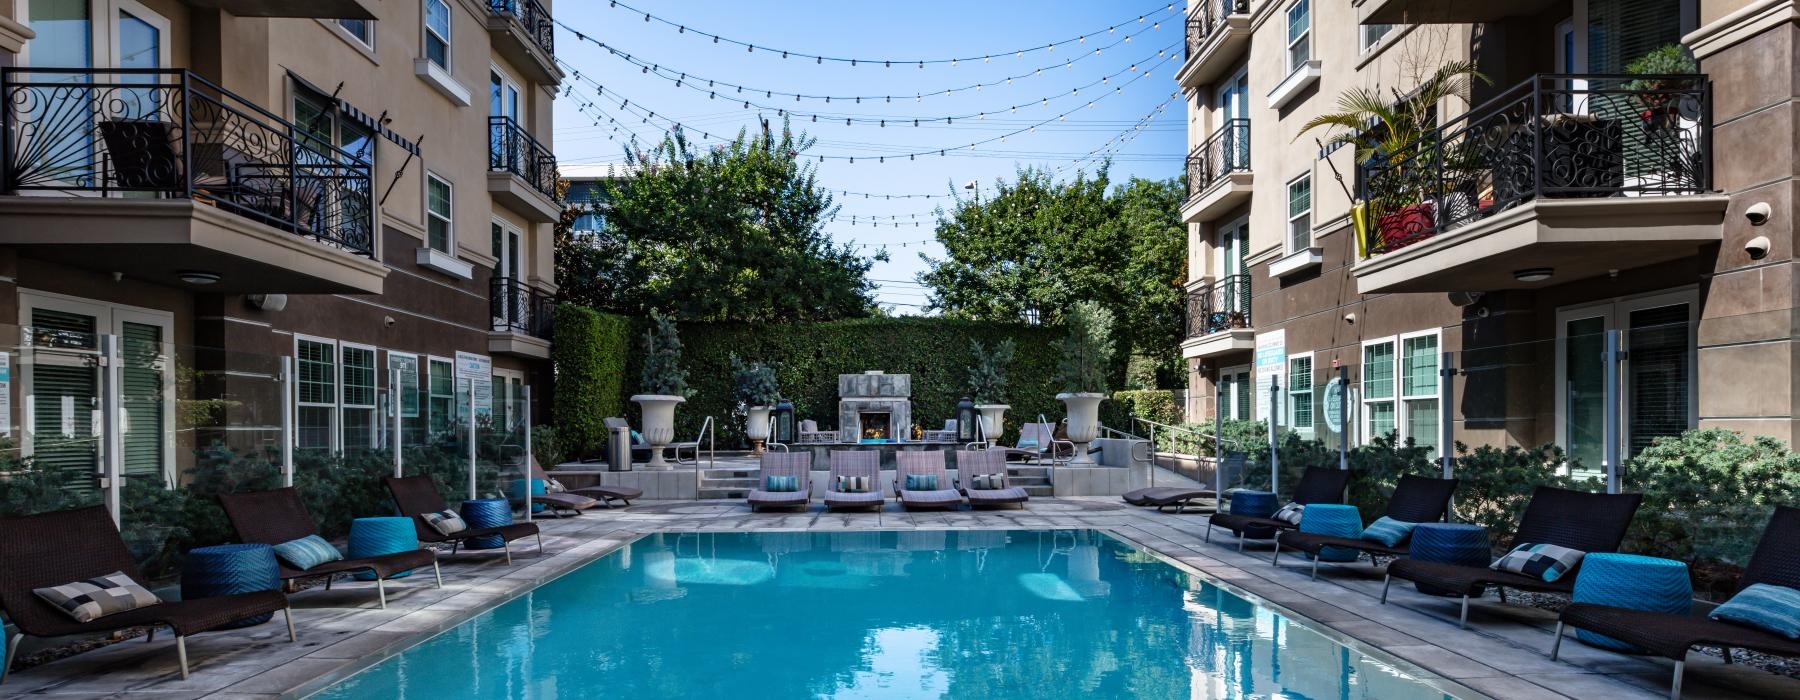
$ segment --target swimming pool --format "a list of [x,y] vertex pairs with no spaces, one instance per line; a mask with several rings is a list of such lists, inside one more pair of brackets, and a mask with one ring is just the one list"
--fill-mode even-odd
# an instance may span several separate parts
[[1450,697],[1412,671],[1381,661],[1095,530],[1000,531],[660,533],[639,540],[329,687],[316,698],[806,698],[1132,698],[1239,697],[1431,699]]

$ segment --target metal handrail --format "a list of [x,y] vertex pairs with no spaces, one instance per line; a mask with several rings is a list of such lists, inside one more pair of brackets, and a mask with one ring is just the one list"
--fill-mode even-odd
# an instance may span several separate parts
[[[1070,463],[1076,456],[1076,446],[1074,442],[1067,440],[1061,440],[1054,438],[1054,430],[1048,441],[1052,467]],[[1069,452],[1068,457],[1064,458],[1059,456],[1059,452],[1057,448],[1060,445],[1067,445]],[[1038,416],[1038,423],[1043,424],[1059,425],[1063,422],[1051,423],[1041,412]],[[1035,464],[1042,466],[1042,453],[1040,452]]]
[[[695,440],[690,442],[676,443],[670,446],[675,450],[674,454],[676,465],[699,465],[700,447],[703,439],[707,444],[707,461],[708,469],[716,468],[716,434],[714,417],[709,415],[704,420]],[[682,447],[692,447],[694,451],[694,457],[692,461],[684,461],[681,455]],[[700,470],[696,469],[697,479]]]
[[[1130,455],[1131,460],[1135,462],[1150,462],[1153,455],[1152,444],[1147,438],[1106,426],[1101,424],[1098,428],[1108,434],[1115,435],[1120,439],[1126,440],[1132,444],[1132,449]],[[1144,458],[1137,457],[1136,448],[1139,443],[1146,447]]]
[[769,427],[768,432],[769,438],[764,440],[765,450],[771,450],[777,447],[784,452],[791,452],[791,448],[788,444],[779,442],[775,439],[778,434],[776,430],[776,421],[772,416],[769,420]]

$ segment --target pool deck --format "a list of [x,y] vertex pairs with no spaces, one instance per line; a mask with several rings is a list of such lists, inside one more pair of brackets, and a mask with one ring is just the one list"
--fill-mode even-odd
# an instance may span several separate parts
[[[1202,542],[1206,516],[1162,514],[1124,505],[1115,498],[1038,499],[1021,510],[905,513],[892,503],[880,513],[825,513],[816,505],[806,513],[750,513],[741,501],[646,502],[633,507],[543,522],[545,556],[522,541],[511,566],[495,555],[444,557],[444,590],[434,589],[427,574],[389,582],[389,610],[378,610],[372,583],[341,581],[330,591],[315,588],[291,596],[300,642],[290,644],[279,621],[240,630],[200,634],[187,640],[194,673],[181,680],[171,639],[165,632],[149,644],[134,639],[14,674],[0,690],[6,696],[189,698],[271,698],[309,692],[524,592],[539,582],[586,563],[645,533],[683,531],[1090,528],[1104,530],[1455,683],[1495,698],[1666,698],[1671,663],[1598,650],[1572,640],[1563,645],[1561,662],[1549,661],[1552,615],[1542,611],[1500,604],[1492,595],[1473,605],[1469,631],[1456,629],[1456,601],[1417,594],[1409,584],[1395,584],[1388,606],[1378,604],[1382,578],[1369,564],[1325,564],[1317,581],[1309,580],[1310,564],[1300,556],[1284,557],[1280,568],[1270,566],[1268,545],[1254,543],[1241,555],[1230,532],[1216,532],[1211,544]],[[1690,654],[1684,691],[1687,698],[1800,697],[1800,682],[1697,653]]]

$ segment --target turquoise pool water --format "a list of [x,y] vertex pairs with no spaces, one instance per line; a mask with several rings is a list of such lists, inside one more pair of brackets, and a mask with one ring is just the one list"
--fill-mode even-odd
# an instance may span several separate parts
[[651,535],[328,688],[318,698],[1071,698],[1446,698],[1439,689],[1096,531],[1062,530],[805,533],[695,533]]

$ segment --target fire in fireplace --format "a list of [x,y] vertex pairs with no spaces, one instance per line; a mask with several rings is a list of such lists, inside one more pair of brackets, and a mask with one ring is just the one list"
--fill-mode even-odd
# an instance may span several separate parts
[[893,438],[891,427],[891,412],[860,412],[858,416],[861,440],[865,442],[886,442]]

